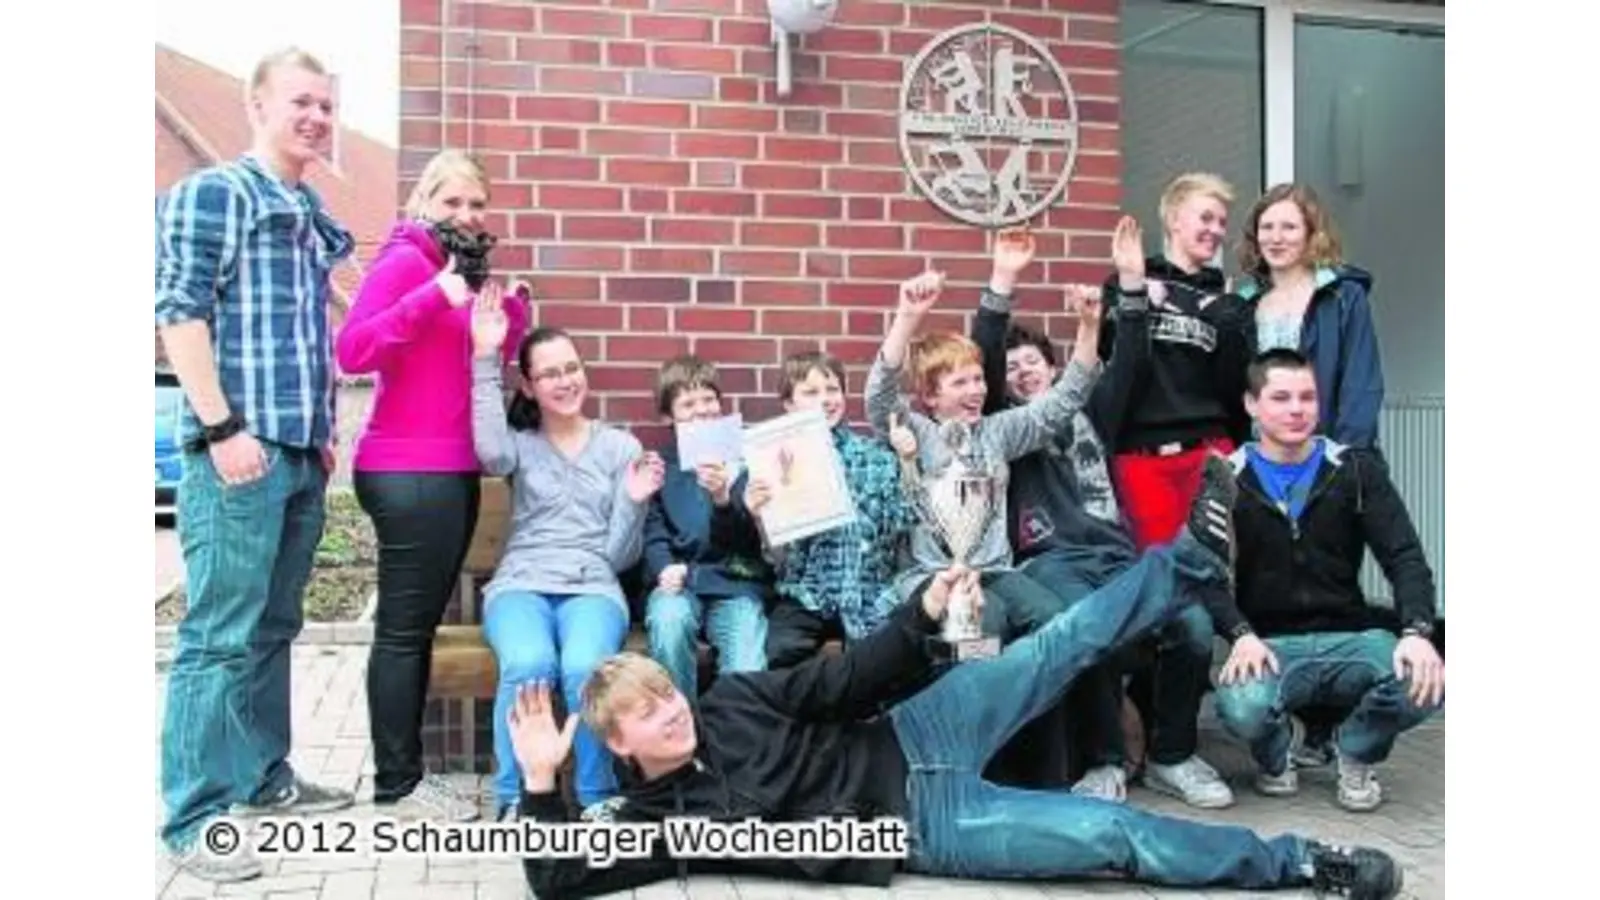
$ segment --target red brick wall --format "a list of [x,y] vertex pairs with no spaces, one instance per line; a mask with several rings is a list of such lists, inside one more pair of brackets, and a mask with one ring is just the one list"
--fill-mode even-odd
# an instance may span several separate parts
[[947,28],[991,18],[1045,41],[1065,67],[1078,97],[1082,142],[1066,200],[1037,225],[1041,259],[1026,274],[1020,309],[1065,339],[1073,326],[1050,284],[1103,278],[1119,198],[1117,0],[844,0],[834,25],[795,44],[793,95],[777,98],[765,0],[546,0],[493,3],[402,0],[401,196],[441,144],[479,152],[495,180],[493,229],[504,236],[497,267],[530,276],[539,299],[538,320],[572,329],[590,362],[596,414],[634,425],[657,422],[650,396],[656,365],[673,354],[692,350],[720,365],[724,390],[749,420],[775,412],[776,365],[782,356],[819,345],[845,360],[856,397],[896,299],[895,284],[931,266],[947,271],[951,286],[933,325],[964,329],[989,270],[985,232],[947,218],[916,193],[898,158],[897,104],[904,67],[928,40]]

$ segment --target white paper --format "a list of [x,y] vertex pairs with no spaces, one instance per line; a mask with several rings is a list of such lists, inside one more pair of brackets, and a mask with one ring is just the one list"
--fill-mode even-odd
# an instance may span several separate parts
[[741,414],[731,414],[717,419],[676,424],[676,438],[681,471],[693,471],[698,465],[721,464],[731,469],[739,468],[743,458],[743,423]]

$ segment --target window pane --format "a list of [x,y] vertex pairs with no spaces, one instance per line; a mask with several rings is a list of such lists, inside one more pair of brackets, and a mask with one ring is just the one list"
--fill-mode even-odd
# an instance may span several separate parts
[[[1250,203],[1263,189],[1263,109],[1261,12],[1257,9],[1154,0],[1124,0],[1120,23],[1123,50],[1122,125],[1124,208],[1141,219],[1151,253],[1159,252],[1162,233],[1156,210],[1162,188],[1171,177],[1186,171],[1212,171],[1233,182],[1241,205]],[[1242,219],[1243,208],[1235,208],[1233,220]]]
[[1444,36],[1437,32],[1302,21],[1295,26],[1295,149],[1297,178],[1316,189],[1330,209],[1343,238],[1346,259],[1374,274],[1373,304],[1390,401],[1444,396],[1444,114]]

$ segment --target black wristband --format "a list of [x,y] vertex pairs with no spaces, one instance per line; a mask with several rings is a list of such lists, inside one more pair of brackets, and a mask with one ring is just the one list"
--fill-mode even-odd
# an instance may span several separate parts
[[199,449],[205,449],[212,445],[229,439],[245,430],[246,424],[242,416],[235,411],[230,413],[226,419],[214,425],[202,426],[201,435],[190,445]]
[[1434,629],[1432,623],[1422,622],[1419,621],[1406,625],[1402,632],[1402,636],[1416,636],[1427,640],[1431,640],[1434,633]]

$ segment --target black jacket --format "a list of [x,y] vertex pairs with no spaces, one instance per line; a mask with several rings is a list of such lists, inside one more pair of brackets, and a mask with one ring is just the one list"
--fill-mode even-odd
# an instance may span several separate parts
[[[1075,559],[1087,559],[1096,571],[1110,571],[1131,564],[1138,555],[1120,517],[1105,450],[1094,421],[1096,413],[1093,402],[1046,448],[1012,461],[1008,492],[1008,534],[1019,563],[1053,548]],[[985,416],[1007,409],[1020,402],[1009,394],[1007,383],[1006,336],[1011,322],[1010,299],[985,289],[970,335],[981,352],[987,390]],[[1141,354],[1145,343],[1140,306],[1129,304],[1116,353],[1132,357]]]
[[[881,627],[837,656],[817,656],[792,669],[720,676],[699,700],[697,759],[671,774],[646,782],[634,778],[625,784],[613,817],[616,822],[659,822],[669,817],[704,817],[716,822],[738,823],[749,817],[792,822],[835,816],[863,819],[905,817],[907,764],[888,718],[879,713],[932,680],[939,657],[938,624],[926,616],[919,601],[901,605]],[[886,887],[899,863],[893,859],[818,859],[674,860],[659,841],[652,859],[622,859],[605,868],[590,868],[586,859],[526,858],[523,865],[529,884],[540,900],[584,897],[627,890],[672,877],[698,873],[753,874],[790,879]],[[573,821],[577,816],[553,793],[523,795],[523,815],[540,821]]]
[[[684,590],[703,599],[746,596],[765,602],[772,598],[773,572],[764,557],[759,529],[739,501],[718,510],[693,471],[681,471],[676,446],[667,446],[661,452],[667,470],[663,486],[651,502],[645,523],[643,557],[648,588],[654,590],[663,569],[678,562],[688,567]],[[740,474],[730,489],[736,499],[744,490],[747,474]]]
[[1116,452],[1155,448],[1171,442],[1193,442],[1226,436],[1239,445],[1250,437],[1250,421],[1243,405],[1245,374],[1250,358],[1250,308],[1241,297],[1226,292],[1226,280],[1219,270],[1208,267],[1190,275],[1160,256],[1146,260],[1146,291],[1149,296],[1148,322],[1140,321],[1139,327],[1148,329],[1149,350],[1138,359],[1117,357],[1118,333],[1129,298],[1123,296],[1116,274],[1105,281],[1100,357],[1107,362],[1103,396],[1093,401],[1097,428]]
[[[1244,627],[1264,636],[1433,625],[1436,612],[1435,583],[1413,523],[1379,456],[1325,440],[1324,456],[1298,524],[1270,500],[1248,459],[1246,446],[1231,456],[1240,491],[1235,511],[1238,550],[1236,599],[1221,591],[1211,595],[1216,632],[1234,640]],[[1369,605],[1360,587],[1358,574],[1369,546],[1393,588],[1395,611]]]

